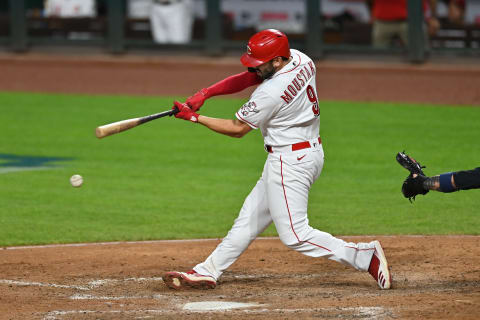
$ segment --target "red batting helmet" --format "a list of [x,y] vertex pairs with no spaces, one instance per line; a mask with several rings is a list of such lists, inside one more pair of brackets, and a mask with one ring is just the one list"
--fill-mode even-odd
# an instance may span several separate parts
[[252,67],[254,68],[279,56],[290,58],[290,49],[287,36],[283,33],[275,29],[268,29],[259,32],[252,36],[249,41],[247,47],[247,52],[243,54],[240,60],[243,65],[247,67]]

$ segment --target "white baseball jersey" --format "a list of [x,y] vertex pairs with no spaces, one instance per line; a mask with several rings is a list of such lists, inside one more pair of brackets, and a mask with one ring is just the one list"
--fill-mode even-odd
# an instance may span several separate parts
[[286,146],[302,141],[307,141],[318,137],[320,124],[319,117],[319,110],[315,80],[316,68],[314,63],[308,56],[297,50],[291,49],[292,60],[271,78],[263,81],[253,93],[249,101],[243,105],[236,114],[237,118],[255,129],[260,128],[266,145],[275,146]]

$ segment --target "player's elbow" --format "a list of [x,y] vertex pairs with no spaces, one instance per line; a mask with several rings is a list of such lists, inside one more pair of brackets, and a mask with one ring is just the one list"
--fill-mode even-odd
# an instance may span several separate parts
[[241,138],[247,134],[251,129],[250,127],[246,126],[240,126],[242,127],[237,127],[234,131],[231,136],[235,138]]
[[235,132],[230,135],[231,137],[236,138],[241,138],[248,132],[239,131],[237,132]]
[[249,132],[252,128],[247,124],[236,119],[233,122],[233,126],[231,134],[232,137],[237,138],[241,138]]

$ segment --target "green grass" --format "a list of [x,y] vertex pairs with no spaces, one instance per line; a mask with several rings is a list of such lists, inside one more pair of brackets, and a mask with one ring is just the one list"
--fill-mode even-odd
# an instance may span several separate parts
[[[259,177],[266,157],[259,131],[253,131],[240,140],[213,133],[201,126],[172,118],[160,119],[126,132],[99,140],[94,135],[94,128],[102,124],[162,111],[175,98],[63,95],[15,93],[0,93],[0,153],[28,156],[74,158],[69,161],[57,161],[51,170],[22,171],[0,174],[0,245],[132,240],[222,237],[229,230],[245,198]],[[452,106],[439,106],[371,103],[321,102],[321,131],[326,157],[323,173],[310,192],[309,215],[311,226],[335,234],[480,234],[480,189],[449,194],[431,192],[425,197],[419,196],[413,206],[400,194],[401,183],[408,173],[395,162],[395,152],[405,150],[427,166],[426,173],[430,175],[479,166],[480,108]],[[202,110],[205,115],[231,118],[243,100],[218,98],[210,100]],[[81,188],[71,188],[68,178],[75,173],[81,174],[85,181]],[[263,235],[276,235],[272,226]]]

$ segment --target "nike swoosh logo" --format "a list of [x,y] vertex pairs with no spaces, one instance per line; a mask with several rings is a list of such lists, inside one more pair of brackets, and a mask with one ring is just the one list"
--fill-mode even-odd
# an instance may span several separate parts
[[306,155],[304,155],[300,157],[297,157],[298,162],[299,161],[303,159]]

